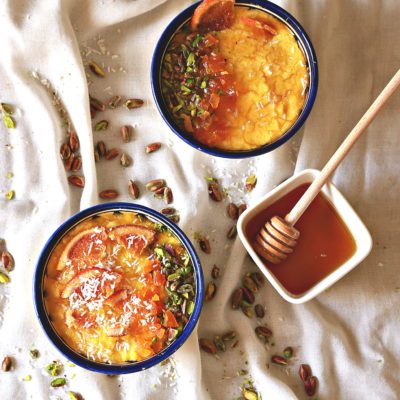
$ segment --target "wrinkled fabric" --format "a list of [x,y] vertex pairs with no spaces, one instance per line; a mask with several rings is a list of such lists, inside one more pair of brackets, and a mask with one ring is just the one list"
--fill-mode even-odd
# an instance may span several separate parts
[[[394,0],[280,1],[305,27],[317,50],[320,73],[319,90],[316,103],[302,133],[272,153],[251,159],[229,160],[214,158],[198,152],[175,137],[158,114],[150,90],[150,63],[156,41],[170,20],[192,2],[183,0],[46,1],[4,0],[0,6],[1,55],[0,60],[0,101],[15,105],[16,130],[8,130],[0,123],[0,235],[15,258],[16,265],[9,284],[0,286],[0,357],[13,356],[15,366],[12,372],[0,374],[3,400],[67,398],[67,390],[79,391],[85,399],[210,399],[223,400],[237,397],[246,376],[237,376],[239,370],[247,370],[264,399],[307,399],[297,372],[300,363],[309,363],[319,382],[318,399],[397,399],[400,392],[399,360],[400,356],[399,322],[400,284],[398,273],[399,157],[400,93],[395,94],[334,175],[333,180],[369,228],[374,240],[373,250],[365,261],[330,289],[305,305],[293,305],[285,302],[267,282],[257,296],[257,302],[266,306],[265,322],[273,332],[273,345],[266,349],[253,333],[258,322],[230,309],[230,295],[245,272],[256,270],[238,239],[227,241],[226,234],[232,223],[225,215],[226,203],[216,204],[208,198],[204,176],[213,176],[219,179],[233,201],[251,204],[292,174],[305,168],[321,168],[400,65],[400,3]],[[154,178],[165,178],[174,193],[174,206],[181,212],[180,226],[193,241],[195,231],[209,235],[212,251],[209,256],[199,251],[207,283],[214,263],[221,268],[216,297],[204,305],[198,327],[168,365],[121,377],[108,377],[68,365],[44,334],[36,318],[33,305],[32,284],[36,261],[47,239],[62,222],[80,209],[99,203],[98,191],[116,188],[121,194],[117,200],[130,201],[127,186],[129,178],[139,182],[142,194],[136,202],[160,210],[162,202],[145,193],[144,183]],[[65,129],[47,91],[32,75],[32,70],[49,81],[60,97],[79,136],[86,185],[83,191],[70,186],[59,153],[60,144],[65,140]],[[105,101],[114,94],[145,99],[145,107],[137,110],[108,110],[94,120],[107,119],[111,124],[106,132],[92,132],[88,100],[88,92]],[[234,329],[238,334],[239,344],[216,357],[198,351],[198,337],[210,337]],[[116,160],[94,163],[93,146],[99,139],[128,153],[134,160],[133,166],[123,169]],[[52,389],[44,367],[54,359],[63,360],[69,388]],[[289,345],[293,346],[295,355],[288,368],[272,365],[269,359]],[[90,59],[106,65],[106,78],[100,79],[85,71],[85,65]],[[135,126],[132,143],[122,144],[118,128],[126,124]],[[257,174],[258,184],[252,193],[244,194],[244,178],[253,173]],[[158,153],[145,155],[144,147],[155,140],[164,144]],[[33,361],[28,354],[32,345],[40,350],[40,357]],[[3,195],[10,189],[15,190],[15,200],[7,201]],[[33,377],[28,383],[22,380],[27,374]]]

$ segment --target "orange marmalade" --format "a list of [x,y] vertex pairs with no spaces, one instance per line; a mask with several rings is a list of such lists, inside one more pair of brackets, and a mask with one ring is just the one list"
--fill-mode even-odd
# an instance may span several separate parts
[[194,309],[195,285],[193,266],[187,250],[174,234],[165,227],[141,214],[129,211],[102,212],[81,222],[66,233],[54,249],[49,259],[44,284],[45,306],[54,329],[69,347],[93,361],[111,363],[122,363],[128,361],[140,361],[158,353],[175,340],[183,329]]
[[175,35],[169,45],[163,60],[161,77],[164,100],[175,121],[181,128],[200,142],[210,147],[233,151],[254,149],[275,141],[285,133],[297,120],[304,106],[309,84],[309,74],[305,57],[294,35],[286,25],[275,17],[263,11],[235,5],[232,25],[219,31],[199,32],[190,30],[188,22]]

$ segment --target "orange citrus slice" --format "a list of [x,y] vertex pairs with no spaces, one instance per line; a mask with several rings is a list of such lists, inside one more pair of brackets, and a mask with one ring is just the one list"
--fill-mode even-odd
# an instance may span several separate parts
[[133,224],[126,224],[111,229],[109,235],[110,238],[119,242],[125,246],[128,250],[132,250],[136,253],[140,253],[144,249],[152,244],[155,238],[156,232],[155,230],[145,227]]
[[234,21],[234,0],[204,0],[195,10],[192,17],[190,26],[193,31],[217,31],[225,29],[231,26]]
[[57,270],[63,270],[67,262],[74,260],[74,262],[80,265],[93,266],[106,255],[106,242],[107,236],[104,228],[95,227],[81,232],[72,239],[65,248],[60,258],[60,260],[57,266]]
[[79,273],[75,274],[73,278],[67,283],[61,294],[62,299],[63,298],[67,298],[77,289],[85,283],[89,279],[98,277],[105,271],[99,268],[88,268]]
[[268,33],[273,36],[277,35],[277,33],[276,29],[267,23],[256,19],[245,16],[242,16],[241,19],[244,25],[249,26]]

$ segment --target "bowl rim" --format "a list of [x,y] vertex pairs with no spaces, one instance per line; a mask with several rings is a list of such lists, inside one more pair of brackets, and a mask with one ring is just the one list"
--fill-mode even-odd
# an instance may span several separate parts
[[[45,244],[39,256],[34,274],[33,287],[34,306],[36,315],[43,329],[51,343],[69,360],[75,364],[90,371],[107,374],[126,374],[141,371],[155,365],[168,358],[179,349],[188,338],[197,324],[203,304],[204,292],[204,281],[201,263],[194,247],[184,232],[175,224],[160,213],[148,207],[134,203],[120,202],[111,202],[93,206],[85,209],[70,217],[55,230]],[[64,235],[78,223],[92,215],[108,211],[133,211],[145,214],[167,226],[178,238],[186,248],[192,260],[195,273],[196,287],[195,307],[189,320],[182,332],[174,342],[163,350],[150,358],[141,361],[124,364],[110,364],[95,362],[76,352],[65,343],[56,332],[48,318],[43,297],[43,280],[49,257],[55,246]]]
[[153,53],[150,71],[151,86],[154,100],[158,110],[162,118],[175,135],[195,149],[210,155],[230,159],[240,159],[258,156],[269,152],[277,148],[286,142],[296,134],[304,124],[312,109],[317,95],[319,78],[317,57],[311,41],[308,35],[300,23],[291,14],[281,7],[267,0],[240,0],[235,3],[238,6],[246,6],[255,7],[273,15],[285,23],[295,36],[306,57],[310,76],[309,92],[302,111],[296,121],[283,135],[273,142],[252,150],[234,151],[223,150],[209,147],[199,142],[182,132],[173,119],[166,108],[161,90],[160,81],[160,72],[162,61],[166,47],[174,33],[190,18],[200,1],[188,7],[179,13],[166,27],[158,40]]
[[[311,300],[332,286],[357,266],[369,255],[373,244],[371,235],[366,226],[348,201],[335,185],[329,180],[321,190],[327,199],[335,209],[351,233],[357,245],[355,252],[351,257],[325,277],[303,293],[296,295],[288,291],[273,273],[266,267],[264,262],[255,251],[245,233],[246,227],[249,220],[259,213],[261,209],[267,207],[292,190],[304,183],[311,183],[321,171],[311,168],[300,171],[287,179],[266,194],[250,207],[239,217],[238,224],[238,235],[242,243],[249,254],[260,270],[279,294],[287,301],[294,304],[301,304]],[[352,226],[349,222],[350,218],[357,225]],[[362,243],[363,247],[358,246]]]

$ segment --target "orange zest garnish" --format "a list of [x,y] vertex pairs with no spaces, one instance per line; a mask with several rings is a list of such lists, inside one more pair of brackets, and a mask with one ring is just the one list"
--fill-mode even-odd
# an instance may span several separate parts
[[164,316],[164,326],[170,328],[176,328],[179,326],[173,314],[170,310],[166,310]]
[[191,22],[191,27],[192,31],[208,31],[215,30],[217,31],[225,29],[231,26],[234,20],[234,0],[205,0],[195,9]]

